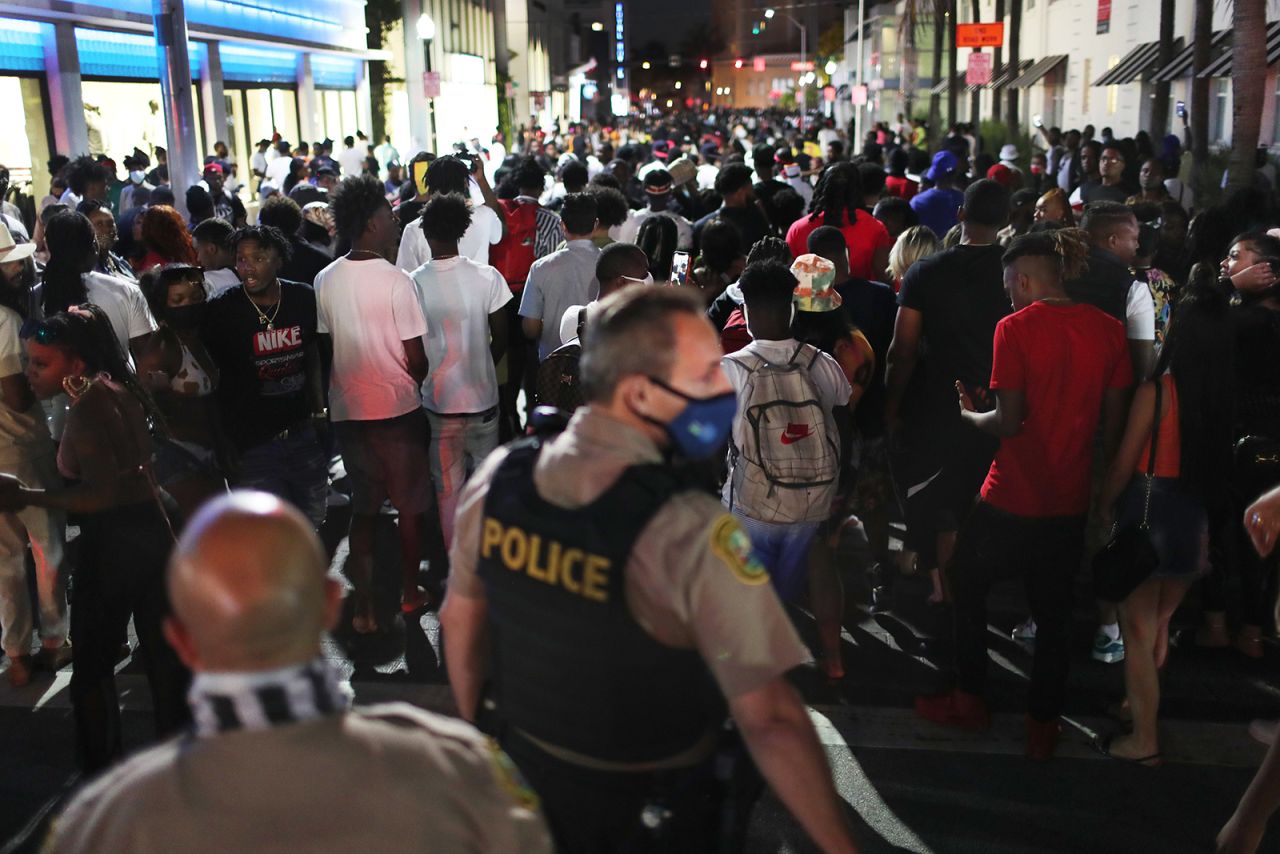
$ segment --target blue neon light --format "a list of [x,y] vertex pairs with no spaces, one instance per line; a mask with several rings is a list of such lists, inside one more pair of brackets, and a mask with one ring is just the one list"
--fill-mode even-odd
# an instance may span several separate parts
[[44,44],[47,33],[52,38],[51,25],[37,22],[6,18],[0,20],[0,70],[19,72],[28,71],[41,72],[45,71],[44,60]]
[[[185,9],[189,27],[203,26],[290,39],[356,50],[365,50],[364,0],[309,0],[304,4],[288,0],[186,0]],[[135,13],[150,18],[153,13],[152,0],[113,0],[109,2],[87,3],[86,8],[100,7],[115,12],[123,11]]]
[[353,90],[358,84],[361,63],[359,59],[323,54],[312,54],[311,65],[314,84],[317,88]]
[[262,48],[230,43],[221,43],[220,50],[224,80],[232,82],[281,83],[293,84],[297,82],[298,53],[294,51]]
[[[158,81],[159,73],[159,58],[154,37],[150,35],[80,28],[75,28],[75,35],[82,77],[107,77]],[[191,77],[198,80],[206,48],[202,42],[188,42]]]

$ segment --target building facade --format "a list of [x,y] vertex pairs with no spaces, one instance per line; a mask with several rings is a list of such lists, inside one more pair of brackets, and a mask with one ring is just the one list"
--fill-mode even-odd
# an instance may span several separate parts
[[[0,137],[0,160],[9,167],[16,183],[30,182],[37,198],[48,191],[46,163],[51,154],[105,153],[119,161],[136,146],[151,155],[156,147],[168,147],[159,81],[159,63],[150,0],[117,0],[111,4],[57,0],[9,0],[0,13],[0,110],[18,120],[18,131]],[[226,142],[236,163],[248,165],[255,141],[278,134],[291,142],[338,138],[370,126],[367,62],[373,55],[366,48],[363,0],[315,0],[305,6],[287,10],[266,0],[204,0],[187,8],[191,78],[195,95],[196,140],[199,152],[209,152],[216,141]]]

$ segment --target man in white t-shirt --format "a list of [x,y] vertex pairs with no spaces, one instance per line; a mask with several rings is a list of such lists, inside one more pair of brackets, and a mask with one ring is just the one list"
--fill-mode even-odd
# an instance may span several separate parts
[[431,427],[430,458],[446,543],[451,543],[458,497],[467,478],[498,443],[499,433],[497,376],[495,366],[504,354],[508,340],[507,315],[503,308],[513,297],[503,277],[495,268],[476,262],[460,253],[460,241],[469,227],[473,209],[459,194],[432,194],[421,216],[423,234],[429,242],[432,259],[412,274],[418,299],[430,326],[425,338],[431,368],[422,387],[422,399]]
[[293,158],[287,141],[281,140],[276,146],[277,157],[268,162],[266,170],[266,177],[264,183],[282,191],[285,180],[290,173]]
[[341,168],[343,177],[352,177],[361,175],[364,170],[365,160],[367,156],[367,147],[363,144],[357,145],[354,137],[348,136],[343,139],[344,149],[338,156],[338,161]]
[[[66,513],[32,505],[14,514],[0,514],[0,624],[4,653],[9,657],[8,680],[16,688],[28,682],[33,668],[30,653],[34,626],[23,558],[29,543],[35,566],[40,615],[41,655],[50,669],[58,669],[69,656],[69,647],[64,646],[68,630],[66,592],[68,569],[64,556]],[[32,394],[24,376],[23,350],[19,332],[24,319],[17,309],[27,306],[30,282],[23,280],[33,269],[27,260],[34,251],[34,243],[15,244],[4,226],[0,224],[0,470],[15,476],[31,487],[57,488],[62,482],[56,467],[54,446],[42,407]],[[24,272],[10,279],[11,264],[20,266]]]
[[372,633],[377,627],[370,590],[376,525],[383,502],[389,500],[398,512],[402,562],[402,612],[412,615],[427,605],[430,599],[417,583],[421,557],[428,557],[433,575],[446,570],[447,557],[434,511],[434,498],[426,450],[427,426],[417,390],[429,367],[422,338],[428,331],[411,279],[385,259],[395,246],[398,227],[379,180],[371,175],[345,178],[335,190],[330,205],[339,234],[350,242],[352,250],[316,275],[317,332],[332,339],[333,361],[329,385],[330,414],[352,488],[350,551],[355,597],[353,628],[359,633]]
[[[469,171],[466,161],[451,155],[435,159],[429,167],[427,181],[429,194],[457,193],[470,199],[472,185],[479,190],[484,204],[472,205],[470,225],[459,243],[460,254],[480,264],[488,264],[491,246],[500,242],[505,234],[505,213],[493,192],[478,159],[474,161],[477,168]],[[397,256],[397,266],[410,273],[431,259],[431,252],[419,219],[405,225]]]
[[691,252],[693,245],[693,227],[689,220],[669,208],[673,187],[673,181],[669,172],[665,169],[660,168],[651,171],[644,176],[643,184],[649,205],[646,209],[632,211],[620,229],[619,238],[621,242],[636,243],[641,225],[648,218],[655,215],[669,216],[677,225],[677,250]]

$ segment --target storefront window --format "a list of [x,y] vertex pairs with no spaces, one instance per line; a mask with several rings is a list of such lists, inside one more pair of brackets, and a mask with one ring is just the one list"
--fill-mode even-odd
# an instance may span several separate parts
[[36,200],[47,194],[49,177],[45,166],[50,155],[44,115],[44,101],[39,79],[26,77],[0,76],[0,114],[11,118],[8,132],[0,135],[0,160],[10,171],[12,185],[20,188],[30,185],[25,191]]
[[83,81],[82,88],[90,151],[107,153],[119,163],[136,146],[153,157],[155,146],[168,147],[160,85],[153,82],[127,82]]

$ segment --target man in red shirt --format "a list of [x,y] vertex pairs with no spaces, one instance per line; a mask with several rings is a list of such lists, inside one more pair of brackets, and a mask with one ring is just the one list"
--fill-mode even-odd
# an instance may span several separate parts
[[1073,577],[1081,561],[1089,496],[1092,448],[1101,413],[1108,459],[1120,435],[1132,375],[1123,324],[1093,306],[1072,301],[1062,284],[1077,273],[1089,251],[1084,234],[1074,229],[1018,237],[1003,257],[1004,281],[1016,312],[1000,321],[995,332],[991,384],[997,406],[989,412],[977,412],[963,385],[957,383],[963,420],[973,427],[1001,438],[1001,444],[981,491],[981,498],[960,531],[949,574],[954,602],[957,687],[948,693],[916,699],[916,713],[934,722],[971,729],[986,729],[990,720],[983,695],[987,665],[986,595],[993,583],[1021,575],[1038,629],[1030,688],[1026,754],[1037,761],[1051,759],[1058,737],[1069,661],[1068,644]]

